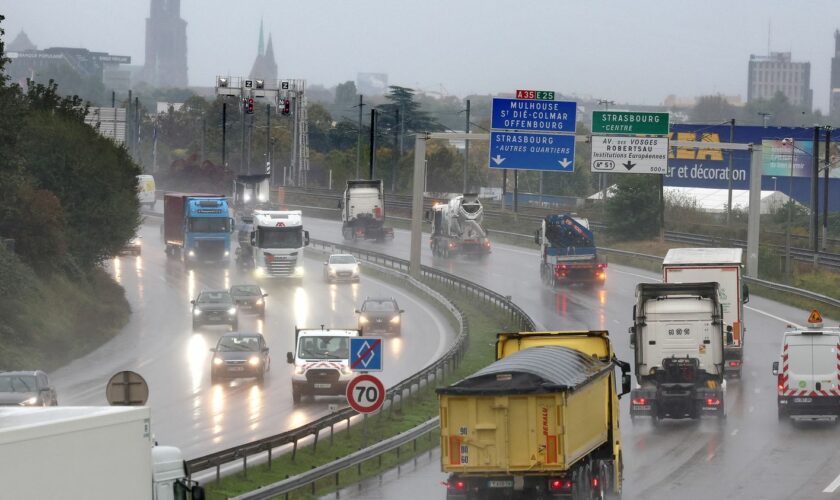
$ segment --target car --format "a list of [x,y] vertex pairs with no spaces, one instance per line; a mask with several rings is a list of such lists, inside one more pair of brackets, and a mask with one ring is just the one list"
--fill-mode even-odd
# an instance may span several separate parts
[[287,352],[287,362],[294,367],[292,375],[292,395],[293,403],[298,404],[304,395],[342,396],[346,394],[346,387],[356,375],[349,366],[350,348],[350,338],[361,336],[360,330],[333,329],[321,327],[312,329],[306,328],[295,330],[295,352]]
[[196,299],[191,300],[193,317],[192,320],[192,326],[194,331],[204,325],[228,325],[232,331],[238,330],[238,309],[231,295],[228,290],[205,290],[200,293]]
[[230,288],[229,292],[233,298],[236,305],[240,311],[247,311],[256,313],[261,318],[265,319],[265,299],[268,295],[257,285],[235,285]]
[[39,369],[34,371],[14,371],[0,372],[0,406],[58,406],[56,390],[50,384],[47,374]]
[[358,316],[358,327],[365,332],[373,332],[392,333],[396,335],[401,335],[401,317],[404,310],[400,309],[394,298],[374,298],[368,297],[355,312]]
[[134,236],[129,242],[124,245],[120,251],[120,255],[134,255],[138,256],[141,255],[142,247],[141,240],[141,236]]
[[220,337],[215,348],[209,350],[214,353],[211,363],[211,383],[215,384],[219,379],[244,378],[254,377],[259,381],[263,381],[266,373],[270,368],[269,349],[263,336],[259,333],[230,332],[225,334]]
[[329,283],[343,281],[359,282],[360,278],[360,267],[358,262],[354,256],[350,254],[334,254],[329,256],[328,260],[324,262],[324,280]]

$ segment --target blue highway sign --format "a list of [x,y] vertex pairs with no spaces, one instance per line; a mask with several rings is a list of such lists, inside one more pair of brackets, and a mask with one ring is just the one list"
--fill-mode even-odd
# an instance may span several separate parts
[[527,131],[575,133],[577,106],[576,102],[498,98],[494,98],[492,104],[492,117],[491,128],[495,130],[518,130]]
[[358,372],[379,371],[383,371],[383,345],[381,337],[351,337],[350,352],[350,357],[349,361],[351,369]]
[[507,132],[492,131],[490,137],[489,168],[556,171],[569,172],[574,172],[575,136],[571,135]]

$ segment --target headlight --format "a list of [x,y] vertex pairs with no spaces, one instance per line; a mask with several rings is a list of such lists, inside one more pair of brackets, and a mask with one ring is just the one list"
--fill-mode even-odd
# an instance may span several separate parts
[[303,375],[305,371],[303,366],[296,366],[294,372],[297,375]]
[[223,364],[223,360],[222,359],[218,357],[214,357],[213,360],[213,364],[216,365],[221,365]]
[[362,316],[360,316],[359,321],[359,323],[364,324],[368,323],[368,319],[366,317]]
[[357,263],[356,266],[355,264],[352,271],[354,275],[359,273],[359,267]]
[[194,315],[197,316],[198,316],[202,314],[202,311],[200,309],[196,308],[193,311]]
[[227,312],[228,312],[229,315],[235,315],[237,311],[236,307],[233,307],[229,308]]
[[229,251],[225,251],[224,254],[225,257],[227,257],[231,254],[230,253]]
[[400,317],[398,316],[396,316],[389,321],[393,324],[399,324],[400,322]]
[[303,275],[304,273],[304,267],[302,266],[296,266],[295,269],[295,274],[298,275]]
[[251,195],[248,193],[247,192],[244,196],[244,200],[245,202],[249,202],[251,199]]
[[260,364],[260,358],[257,356],[251,356],[248,361],[251,366],[256,366]]
[[328,269],[328,273],[332,275],[332,274],[336,274],[336,270],[334,268],[330,267]]
[[196,257],[194,256],[196,255],[194,250],[190,250],[188,253],[188,256],[192,257]]
[[341,365],[341,366],[340,370],[343,375],[348,375],[352,373],[352,371],[348,365]]
[[257,305],[263,305],[264,303],[263,299],[259,298],[261,299],[257,299],[256,304]]
[[265,274],[265,269],[261,267],[256,267],[254,271],[254,274],[258,277],[264,276]]
[[18,404],[22,405],[20,406],[29,406],[36,405],[38,402],[38,397],[34,396],[25,400]]

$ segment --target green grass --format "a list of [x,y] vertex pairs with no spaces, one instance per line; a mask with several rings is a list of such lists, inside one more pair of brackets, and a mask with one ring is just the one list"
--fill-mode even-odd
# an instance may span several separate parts
[[[426,283],[461,308],[470,325],[470,346],[458,367],[443,379],[435,381],[432,385],[415,391],[403,401],[398,400],[392,415],[387,410],[368,418],[368,436],[364,439],[362,425],[355,425],[349,432],[342,430],[335,433],[333,442],[322,438],[315,449],[311,446],[299,448],[294,461],[286,454],[274,460],[270,469],[267,464],[249,468],[247,474],[239,473],[224,478],[218,483],[207,484],[208,499],[220,499],[241,494],[324,464],[417,426],[438,414],[438,400],[433,388],[461,379],[494,361],[494,345],[496,333],[507,330],[508,315],[476,299],[432,283]],[[377,459],[366,462],[360,469],[352,468],[340,473],[339,487],[344,487],[392,467],[409,458],[425,452],[439,444],[438,431],[433,432],[401,448],[399,461],[395,451],[382,456],[381,462]],[[292,494],[290,498],[314,498],[336,490],[336,478],[331,477],[317,483],[314,496],[309,488]],[[366,271],[366,275],[376,274],[376,278],[399,283],[399,279],[374,271]]]

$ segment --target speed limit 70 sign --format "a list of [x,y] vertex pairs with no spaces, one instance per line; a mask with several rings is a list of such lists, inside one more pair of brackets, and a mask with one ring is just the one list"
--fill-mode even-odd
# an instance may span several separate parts
[[385,396],[385,388],[381,381],[375,376],[368,374],[361,374],[352,380],[348,385],[346,391],[346,395],[349,405],[355,410],[360,413],[372,413],[378,410],[384,402]]

